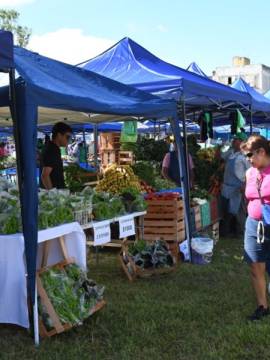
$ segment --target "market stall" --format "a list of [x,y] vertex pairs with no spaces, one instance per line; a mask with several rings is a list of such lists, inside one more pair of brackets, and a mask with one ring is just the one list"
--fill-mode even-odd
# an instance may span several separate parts
[[[19,147],[22,187],[21,197],[22,205],[22,225],[24,237],[29,289],[32,301],[35,305],[35,282],[36,268],[38,211],[37,213],[38,197],[36,179],[36,158],[35,160],[38,115],[40,106],[48,108],[64,109],[68,111],[93,113],[114,114],[120,116],[133,116],[149,118],[163,116],[176,116],[176,105],[174,101],[164,100],[134,89],[87,71],[43,57],[39,55],[15,46],[15,66],[21,77],[15,84],[17,100],[16,105],[19,133]],[[1,88],[1,107],[10,105],[8,88]],[[89,117],[82,114],[81,118],[89,123]],[[104,117],[100,119],[95,117],[96,122],[103,121]],[[37,320],[37,310],[35,306],[35,319]],[[37,323],[35,328],[37,336]]]

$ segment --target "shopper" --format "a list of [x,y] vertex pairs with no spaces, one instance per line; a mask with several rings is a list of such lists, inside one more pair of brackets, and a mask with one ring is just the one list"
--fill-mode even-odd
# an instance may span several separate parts
[[[178,160],[177,151],[173,150],[173,151],[168,152],[165,156],[163,160],[162,167],[162,176],[167,179],[173,182],[178,186],[181,186],[180,174],[179,169],[179,164]],[[188,154],[188,163],[189,177],[190,187],[192,188],[194,184],[194,165],[193,160],[190,154]]]
[[222,236],[234,235],[242,235],[244,231],[244,228],[247,215],[244,194],[246,172],[250,165],[240,150],[241,143],[243,142],[242,136],[236,135],[233,139],[231,149],[222,156],[225,161],[224,175],[222,188],[221,190],[222,218],[220,231]]
[[59,122],[53,126],[52,133],[52,141],[50,141],[44,150],[41,157],[41,165],[40,174],[41,172],[40,186],[48,190],[54,188],[60,189],[65,187],[64,177],[63,164],[61,157],[60,147],[67,147],[69,141],[72,133],[72,129],[66,123]]
[[[270,256],[270,233],[269,226],[265,225],[263,226],[261,220],[263,220],[262,211],[262,207],[270,203],[270,146],[268,141],[262,136],[252,136],[240,147],[252,166],[247,172],[246,179],[246,188],[245,192],[248,203],[248,217],[246,221],[246,225],[244,243],[245,258],[251,267],[251,275],[253,287],[255,292],[258,306],[254,313],[248,318],[251,320],[259,320],[268,315],[269,311],[266,295],[266,281],[265,277],[267,268],[269,272]],[[264,231],[264,239],[263,236],[263,229]]]

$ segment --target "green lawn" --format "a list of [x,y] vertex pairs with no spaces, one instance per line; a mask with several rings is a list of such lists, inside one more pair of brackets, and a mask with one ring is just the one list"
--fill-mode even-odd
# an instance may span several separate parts
[[5,326],[0,326],[0,359],[125,359],[155,359],[200,359],[228,360],[233,359],[270,359],[270,318],[258,323],[248,323],[245,318],[256,306],[250,285],[248,269],[241,259],[242,251],[242,240],[221,239],[216,247],[213,263],[207,266],[198,266],[187,264],[181,264],[176,272],[162,277],[143,280],[130,284],[121,269],[115,252],[110,253],[106,252],[101,253],[99,265],[97,266],[92,256],[89,265],[91,276],[106,287],[106,297],[108,304],[101,312],[90,319],[81,327],[47,340],[43,340],[39,349],[34,349],[32,340],[26,331]]

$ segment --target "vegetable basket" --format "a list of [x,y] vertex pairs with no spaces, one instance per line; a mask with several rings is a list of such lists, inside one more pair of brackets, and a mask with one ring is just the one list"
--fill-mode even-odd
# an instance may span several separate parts
[[122,247],[119,257],[120,263],[128,279],[132,282],[138,278],[146,278],[150,277],[154,275],[158,275],[170,273],[176,269],[176,260],[172,255],[170,251],[167,251],[170,256],[171,256],[172,260],[172,262],[171,266],[142,268],[144,267],[142,267],[137,265],[134,260],[133,256],[130,255],[129,250],[128,244],[129,243],[125,242]]
[[[37,287],[39,303],[39,308],[42,308],[46,310],[46,316],[50,321],[50,326],[49,329],[44,318],[44,312],[42,315],[39,310],[39,319],[40,337],[50,337],[68,330],[77,325],[81,325],[79,323],[75,325],[68,322],[63,323],[60,318],[59,314],[57,314],[56,310],[50,298],[43,285],[42,278],[42,274],[50,269],[56,269],[65,272],[65,267],[71,264],[75,264],[74,258],[69,258],[52,266],[43,268],[37,271]],[[88,316],[92,315],[104,307],[106,303],[104,300],[99,300],[90,308]]]

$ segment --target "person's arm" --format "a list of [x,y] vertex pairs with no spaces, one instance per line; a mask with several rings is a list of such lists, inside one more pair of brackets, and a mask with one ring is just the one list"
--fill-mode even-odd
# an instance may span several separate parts
[[171,180],[169,176],[170,157],[170,153],[167,153],[164,158],[162,165],[162,169],[161,173],[164,178],[168,180]]
[[49,190],[53,188],[53,186],[51,180],[50,175],[53,169],[50,167],[44,167],[42,171],[41,180],[45,189]]

